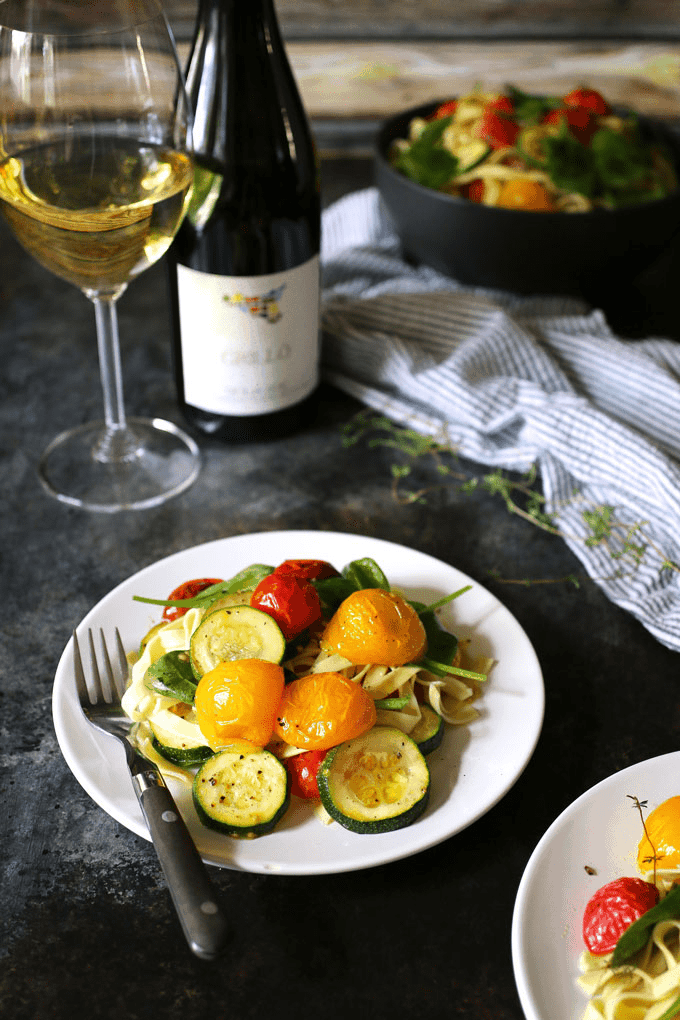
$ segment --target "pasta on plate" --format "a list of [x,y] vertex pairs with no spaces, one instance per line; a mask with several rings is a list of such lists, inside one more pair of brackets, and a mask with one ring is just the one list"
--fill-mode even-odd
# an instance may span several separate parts
[[634,965],[624,965],[614,968],[585,950],[579,962],[582,972],[578,980],[579,987],[590,997],[582,1020],[658,1020],[674,1007],[667,1019],[680,1015],[680,920],[668,920],[655,925],[646,947]]
[[[349,564],[343,575],[322,561],[287,561],[275,568],[255,563],[228,582],[208,578],[185,583],[180,590],[200,588],[198,594],[164,601],[164,619],[147,633],[135,658],[121,706],[133,723],[135,744],[168,776],[192,786],[193,800],[203,823],[241,839],[268,833],[288,809],[291,793],[314,802],[314,809],[325,823],[333,819],[357,833],[379,833],[412,824],[429,805],[430,775],[425,756],[440,747],[445,725],[464,726],[478,717],[476,703],[493,663],[485,657],[471,662],[468,639],[459,639],[440,625],[434,612],[469,589],[469,585],[429,606],[413,603],[393,589],[376,563],[368,559]],[[253,818],[249,821],[234,820],[246,803]],[[279,784],[274,805],[263,788]],[[252,586],[239,587],[245,574]]]
[[[408,704],[400,710],[377,709],[377,721],[398,727],[406,733],[412,732],[422,715],[421,705],[425,699],[449,725],[466,725],[474,721],[479,713],[475,703],[481,693],[481,685],[473,679],[462,680],[454,676],[438,677],[417,666],[390,667],[373,664],[357,667],[341,657],[321,651],[318,636],[285,665],[295,675],[301,676],[311,673],[339,672],[363,686],[376,700],[397,692],[399,698],[408,697]],[[191,782],[194,776],[187,770],[170,763],[153,749],[151,723],[159,723],[179,737],[196,723],[194,710],[177,709],[177,700],[161,695],[148,687],[146,677],[149,667],[169,651],[187,651],[191,637],[204,615],[201,609],[189,609],[186,614],[166,623],[150,636],[140,656],[132,665],[130,683],[122,699],[123,710],[137,724],[136,741],[145,755],[155,761],[165,773],[185,782]],[[487,659],[468,661],[465,650],[465,642],[461,642],[455,663],[482,674],[490,669],[491,664]],[[285,756],[299,753],[302,749],[276,742],[277,754]]]

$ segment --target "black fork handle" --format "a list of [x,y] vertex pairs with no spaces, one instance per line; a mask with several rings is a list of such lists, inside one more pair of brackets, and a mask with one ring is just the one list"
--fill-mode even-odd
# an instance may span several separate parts
[[177,913],[189,946],[195,955],[206,960],[216,959],[224,949],[229,933],[226,920],[217,901],[207,870],[171,794],[160,773],[145,763],[143,767],[131,768],[133,785],[143,813]]

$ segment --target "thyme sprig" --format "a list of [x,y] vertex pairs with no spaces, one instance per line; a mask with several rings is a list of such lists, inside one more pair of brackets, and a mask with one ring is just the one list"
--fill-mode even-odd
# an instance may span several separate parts
[[644,863],[649,863],[653,862],[653,884],[656,885],[657,871],[658,851],[651,839],[644,819],[643,810],[647,808],[648,804],[647,800],[641,801],[634,795],[626,795],[628,799],[632,799],[634,809],[638,811],[645,836],[650,845],[653,853],[649,856],[644,858]]
[[[629,524],[617,519],[616,508],[608,504],[582,507],[581,518],[588,532],[584,538],[567,535],[556,522],[555,516],[546,511],[544,497],[538,486],[538,473],[535,465],[518,478],[499,468],[477,476],[461,468],[456,447],[446,437],[436,438],[404,426],[397,425],[387,417],[365,409],[344,427],[343,446],[350,447],[364,441],[370,447],[385,447],[401,454],[401,461],[390,466],[392,496],[399,505],[424,504],[431,493],[454,484],[464,493],[482,491],[502,500],[508,512],[548,533],[565,539],[582,540],[587,547],[603,547],[616,567],[615,572],[604,580],[631,576],[652,553],[658,558],[660,572],[667,570],[680,572],[680,564],[672,560],[644,531],[647,520]],[[412,475],[413,465],[425,458],[430,460],[438,477],[438,482],[411,489],[407,488],[406,481]],[[504,583],[526,585],[564,582],[579,586],[579,578],[572,574],[556,579],[505,579],[493,574],[496,580]],[[582,498],[575,493],[573,501]]]

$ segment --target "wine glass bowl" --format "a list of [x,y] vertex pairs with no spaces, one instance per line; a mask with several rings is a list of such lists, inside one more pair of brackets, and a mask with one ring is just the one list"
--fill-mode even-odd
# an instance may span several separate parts
[[[98,140],[94,166],[90,141],[77,138],[45,143],[6,160],[0,170],[3,177],[4,215],[18,240],[39,262],[56,275],[80,288],[88,296],[122,293],[129,282],[161,257],[169,246],[183,213],[186,184],[191,182],[191,163],[186,155],[112,137]],[[60,206],[53,206],[51,199],[56,192],[60,197]],[[40,218],[33,212],[37,204],[41,209]]]
[[189,116],[180,67],[169,27],[155,0],[110,0],[95,7],[78,0],[7,0],[0,10],[0,207],[12,232],[27,251],[50,272],[79,288],[94,304],[104,404],[104,421],[84,424],[62,433],[47,447],[38,468],[43,487],[63,502],[103,512],[154,506],[189,486],[199,472],[198,446],[174,424],[153,419],[125,419],[115,303],[132,280],[166,253],[186,211],[193,179],[193,164],[189,152]]

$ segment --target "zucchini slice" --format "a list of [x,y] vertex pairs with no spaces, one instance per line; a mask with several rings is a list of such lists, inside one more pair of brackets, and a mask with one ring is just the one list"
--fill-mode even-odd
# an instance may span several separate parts
[[206,744],[206,740],[195,719],[195,714],[192,710],[187,716],[181,716],[166,709],[156,713],[150,721],[150,727],[152,735],[152,745],[167,761],[185,768],[200,765],[213,755],[213,750]]
[[201,822],[208,827],[235,838],[255,838],[271,831],[286,811],[290,802],[290,777],[284,765],[268,750],[237,744],[216,753],[200,768],[195,777],[192,792],[194,805]]
[[222,662],[250,658],[257,658],[279,664],[284,657],[286,646],[285,639],[278,625],[271,616],[251,606],[239,605],[210,611],[195,630],[191,638],[190,647],[191,668],[198,679]]
[[421,704],[421,718],[410,733],[411,738],[415,741],[423,755],[429,754],[441,745],[445,728],[443,719],[429,704]]
[[158,753],[170,763],[185,768],[191,768],[201,765],[213,755],[212,749],[207,745],[192,747],[184,746],[178,747],[162,744],[154,734],[150,743]]
[[429,800],[430,782],[429,769],[423,755],[412,738],[394,727],[375,726],[365,734],[348,741],[329,751],[318,772],[318,785],[322,803],[329,815],[347,829],[361,834],[378,834],[409,826],[423,813]]
[[249,605],[254,588],[249,590],[243,590],[226,595],[220,596],[217,599],[210,603],[206,610],[206,615],[223,608],[230,608],[236,606],[240,606]]
[[459,167],[457,174],[467,173],[483,162],[493,149],[485,142],[481,140],[475,140],[460,148],[456,154],[459,160]]

